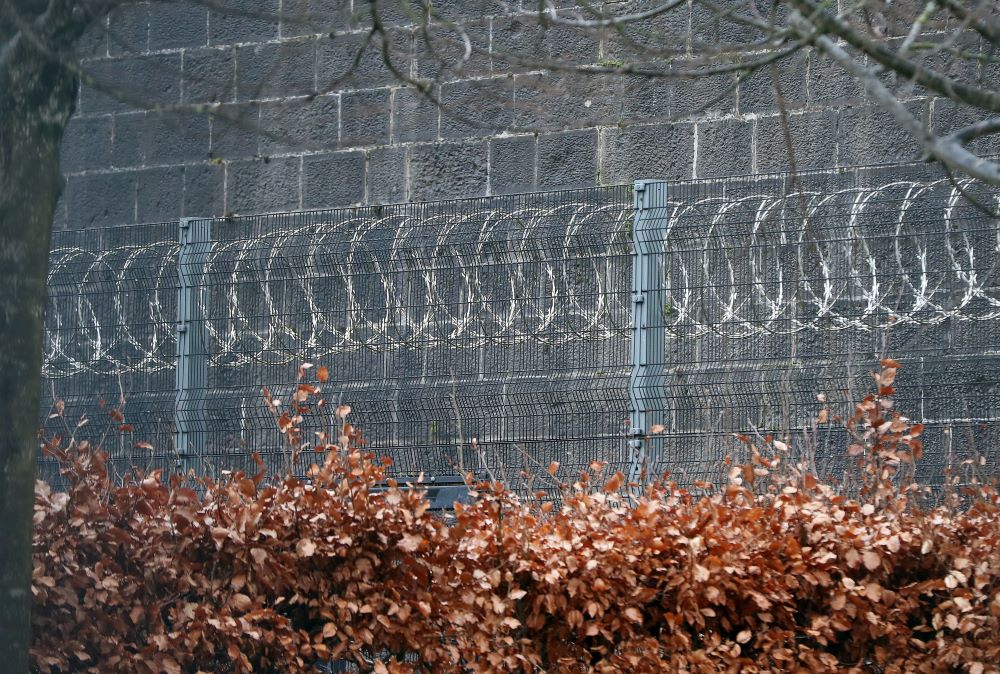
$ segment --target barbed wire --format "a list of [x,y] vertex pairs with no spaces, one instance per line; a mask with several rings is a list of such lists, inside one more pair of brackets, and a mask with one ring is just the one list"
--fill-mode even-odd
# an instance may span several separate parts
[[[367,208],[336,218],[262,227],[253,235],[219,220],[199,285],[212,365],[238,367],[249,363],[282,364],[361,349],[388,351],[409,347],[443,345],[464,349],[526,341],[555,345],[584,340],[626,339],[630,333],[631,210],[619,203],[599,206],[584,201],[501,210],[487,208],[445,212],[387,208],[381,217]],[[893,180],[878,186],[816,191],[753,190],[733,197],[722,193],[670,200],[663,240],[664,326],[669,338],[688,339],[710,334],[733,339],[808,331],[879,330],[896,324],[934,325],[947,320],[990,321],[1000,318],[1000,290],[992,277],[1000,256],[1000,236],[994,227],[970,228],[961,192],[973,188],[972,182]],[[174,368],[177,242],[165,240],[96,250],[81,245],[58,247],[52,252],[44,376],[55,379],[84,371],[103,373],[154,372]]]
[[1000,291],[993,274],[1000,259],[1000,234],[991,223],[975,228],[976,217],[959,216],[957,210],[975,208],[962,201],[962,191],[976,185],[972,181],[956,184],[944,179],[930,182],[894,181],[875,188],[854,187],[827,192],[802,191],[780,196],[757,192],[734,199],[718,196],[689,203],[672,203],[665,240],[668,318],[665,322],[668,336],[687,339],[709,334],[738,340],[764,334],[790,334],[805,331],[879,330],[904,324],[933,325],[949,320],[990,321],[1000,318]]

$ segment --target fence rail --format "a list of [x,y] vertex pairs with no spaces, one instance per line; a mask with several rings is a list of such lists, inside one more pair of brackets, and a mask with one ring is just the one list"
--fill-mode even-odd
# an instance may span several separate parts
[[[137,431],[109,434],[115,465],[174,466],[197,460],[200,469],[248,468],[250,451],[260,451],[273,469],[285,461],[259,390],[263,384],[279,395],[293,386],[298,363],[308,361],[330,368],[326,398],[351,405],[375,452],[393,457],[395,473],[446,477],[472,469],[518,483],[522,471],[537,473],[555,459],[569,477],[596,457],[636,476],[667,469],[685,481],[717,478],[723,457],[739,452],[731,433],[797,434],[818,410],[817,394],[844,406],[868,390],[868,375],[883,352],[903,362],[898,407],[927,423],[928,447],[920,477],[938,485],[953,454],[978,452],[995,473],[1000,364],[1000,221],[988,211],[1000,205],[998,190],[967,180],[952,181],[927,165],[699,180],[427,203],[187,221],[186,239],[175,222],[53,235],[44,378],[53,395],[65,400],[68,419],[88,414],[92,434],[107,426],[106,406],[125,398],[125,416]],[[829,429],[802,446],[821,472],[838,476],[846,467],[841,436]],[[331,419],[314,418],[309,431],[323,430]],[[663,424],[664,434],[648,436],[653,424]]]

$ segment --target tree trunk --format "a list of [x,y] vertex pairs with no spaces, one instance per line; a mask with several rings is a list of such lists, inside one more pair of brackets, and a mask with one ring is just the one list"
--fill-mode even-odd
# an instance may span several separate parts
[[66,38],[76,41],[83,26],[60,30],[51,4],[44,13],[16,1],[18,22],[30,21],[39,32],[18,30],[10,12],[0,10],[0,59],[0,636],[0,670],[13,673],[28,672],[31,617],[32,523],[46,281],[52,220],[62,186],[58,149],[65,125],[75,106],[77,77],[55,54],[65,52]]

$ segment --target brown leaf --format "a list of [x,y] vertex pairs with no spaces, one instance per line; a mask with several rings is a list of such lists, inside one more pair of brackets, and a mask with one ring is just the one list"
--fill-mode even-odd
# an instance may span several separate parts
[[296,545],[296,551],[299,557],[310,557],[315,554],[316,546],[314,542],[309,538],[302,538]]
[[407,552],[415,552],[420,546],[424,539],[420,536],[406,533],[397,544],[399,548]]
[[243,593],[235,593],[230,600],[230,604],[238,611],[246,611],[251,607],[253,603],[249,596]]
[[868,599],[874,602],[881,602],[883,588],[877,583],[868,583],[865,587],[865,594]]
[[603,489],[606,493],[612,493],[618,491],[624,483],[624,474],[620,471],[618,471],[608,480]]
[[870,571],[874,571],[881,567],[882,559],[876,550],[866,550],[863,554],[863,561],[865,568]]

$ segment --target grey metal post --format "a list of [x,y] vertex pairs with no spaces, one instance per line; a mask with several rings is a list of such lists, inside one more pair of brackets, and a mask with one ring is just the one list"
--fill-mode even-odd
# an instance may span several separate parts
[[175,413],[175,444],[182,470],[194,469],[197,474],[202,475],[206,425],[205,401],[208,379],[207,335],[202,297],[204,291],[203,278],[205,267],[211,248],[211,220],[183,217],[179,223],[179,250],[177,262],[179,281],[177,316],[176,404]]
[[644,470],[653,469],[660,463],[648,439],[653,426],[661,423],[664,415],[664,391],[665,330],[663,261],[667,219],[667,183],[663,181],[639,180],[634,185],[632,304],[633,331],[631,349],[631,372],[629,381],[630,425],[629,453],[631,463],[628,476],[629,482],[642,483]]

